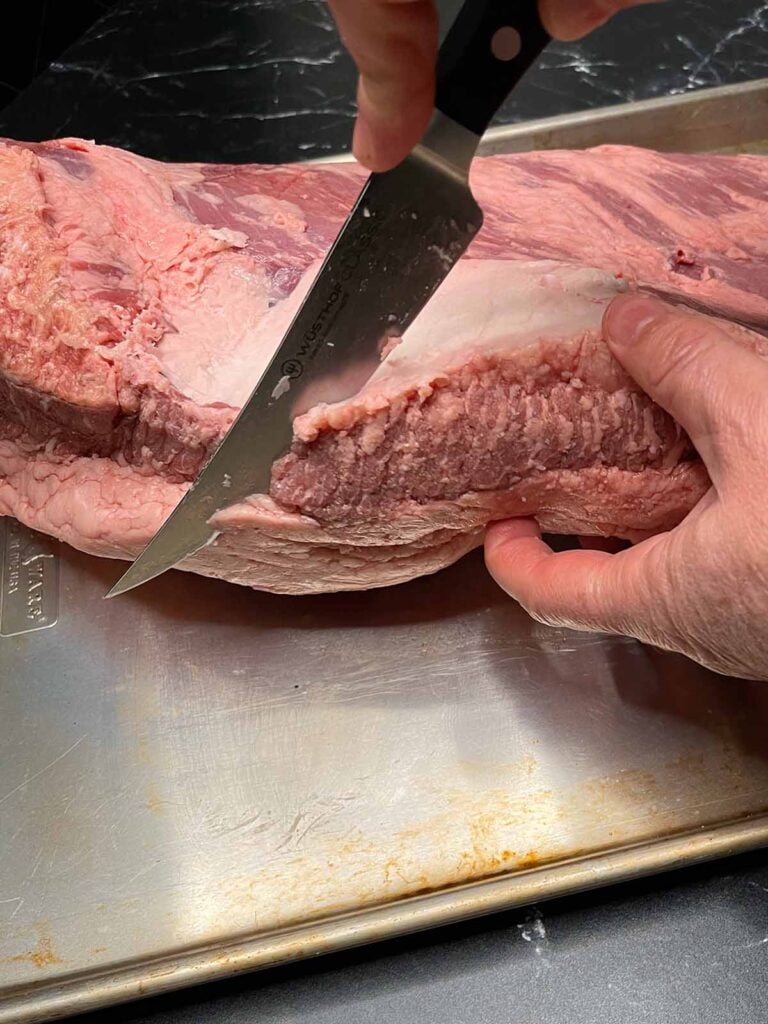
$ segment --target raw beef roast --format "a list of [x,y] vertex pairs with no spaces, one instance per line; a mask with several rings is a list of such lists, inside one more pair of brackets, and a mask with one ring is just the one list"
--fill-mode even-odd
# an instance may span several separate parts
[[[600,338],[601,315],[613,296],[636,280],[676,290],[728,319],[768,326],[768,163],[761,158],[672,156],[608,146],[588,152],[552,152],[477,160],[473,183],[487,225],[434,300],[357,397],[336,406],[316,408],[296,421],[294,449],[274,466],[270,495],[258,495],[217,515],[218,539],[184,567],[266,590],[301,593],[384,586],[437,570],[480,543],[486,522],[506,515],[533,515],[548,531],[625,536],[672,527],[709,486],[705,472],[683,431],[626,377]],[[132,559],[158,529],[229,425],[268,360],[362,183],[361,170],[349,165],[301,167],[166,165],[77,139],[34,145],[0,142],[0,511],[93,554]],[[761,336],[734,325],[746,344],[764,345]]]

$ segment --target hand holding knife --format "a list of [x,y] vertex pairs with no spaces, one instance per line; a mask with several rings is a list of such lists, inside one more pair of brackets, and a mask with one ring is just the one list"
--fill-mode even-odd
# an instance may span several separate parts
[[371,175],[276,353],[235,422],[198,477],[164,525],[107,596],[117,596],[161,574],[216,539],[209,520],[217,511],[252,495],[269,491],[272,464],[291,446],[293,418],[319,401],[336,402],[352,396],[367,380],[378,366],[382,341],[394,332],[401,333],[413,322],[480,229],[483,217],[468,185],[469,168],[483,134],[503,101],[550,40],[539,18],[537,0],[466,0],[438,53],[436,107],[425,136],[404,161],[390,171]]

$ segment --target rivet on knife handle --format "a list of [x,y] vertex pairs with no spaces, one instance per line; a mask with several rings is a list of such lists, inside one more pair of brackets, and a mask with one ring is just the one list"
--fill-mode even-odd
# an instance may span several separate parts
[[466,0],[441,47],[438,61],[436,107],[441,112],[477,135],[482,135],[505,99],[522,76],[537,59],[550,39],[539,18],[537,0]]

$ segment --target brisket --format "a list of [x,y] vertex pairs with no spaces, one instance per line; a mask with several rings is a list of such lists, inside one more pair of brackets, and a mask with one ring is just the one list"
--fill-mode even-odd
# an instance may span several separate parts
[[[274,466],[270,495],[256,495],[215,516],[218,539],[183,567],[270,591],[302,593],[383,586],[437,570],[480,543],[487,522],[508,515],[532,515],[547,531],[630,537],[671,528],[708,488],[708,477],[682,429],[635,385],[612,358],[600,335],[602,314],[613,296],[638,281],[678,293],[725,319],[735,337],[759,351],[768,351],[764,338],[732,321],[768,326],[768,164],[760,157],[676,156],[616,146],[594,150],[482,158],[475,162],[473,188],[487,216],[483,230],[429,306],[356,397],[333,407],[319,406],[295,421],[293,449]],[[159,528],[226,430],[273,352],[365,178],[357,166],[245,166],[167,165],[76,139],[38,144],[0,143],[0,511],[93,554],[132,559]]]

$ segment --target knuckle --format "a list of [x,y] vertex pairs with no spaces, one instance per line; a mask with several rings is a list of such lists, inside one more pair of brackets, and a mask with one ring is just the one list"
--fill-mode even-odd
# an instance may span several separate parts
[[546,626],[584,630],[604,631],[606,627],[600,620],[599,616],[589,614],[581,601],[569,599],[547,588],[521,603],[530,616],[536,621]]
[[385,48],[357,48],[356,61],[368,91],[380,89],[386,90],[386,95],[395,95],[398,105],[406,99],[412,101],[427,98],[431,100],[434,89],[434,72],[428,49],[415,40],[399,37],[391,38]]
[[760,424],[759,417],[750,415],[749,409],[740,406],[734,407],[732,402],[722,400],[715,403],[710,415],[712,425],[710,441],[726,471],[718,481],[718,488],[725,495],[735,493],[740,494],[746,501],[752,496],[759,500],[764,511],[768,488],[762,472],[756,472],[756,467],[768,462],[768,424]]
[[532,619],[541,624],[550,627],[568,625],[558,613],[544,601],[536,600],[534,601],[520,601],[522,606]]
[[558,613],[557,603],[553,598],[551,591],[544,578],[540,577],[535,583],[531,582],[526,586],[520,588],[520,592],[515,596],[523,608],[535,621],[548,626],[559,626],[561,617]]
[[648,383],[658,393],[667,394],[676,392],[684,383],[695,363],[700,362],[711,345],[687,315],[669,314],[646,329],[643,348],[648,358],[646,372]]

